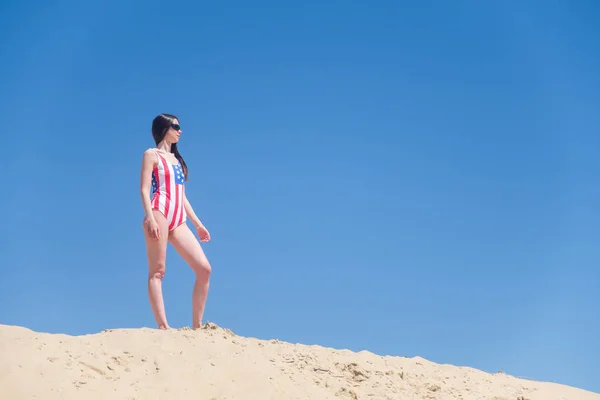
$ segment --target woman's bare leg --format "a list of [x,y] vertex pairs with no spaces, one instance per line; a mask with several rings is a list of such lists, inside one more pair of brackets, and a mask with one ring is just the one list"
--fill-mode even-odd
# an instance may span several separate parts
[[176,250],[194,271],[196,276],[192,297],[192,309],[193,313],[192,324],[192,329],[197,329],[201,327],[209,286],[209,280],[211,272],[211,267],[199,242],[187,224],[183,224],[172,231],[169,239]]
[[164,306],[164,302],[162,292],[162,282],[166,269],[166,251],[169,234],[167,220],[159,211],[153,210],[154,216],[159,226],[160,232],[160,238],[154,239],[150,237],[146,229],[146,225],[144,222],[144,231],[146,242],[149,271],[148,280],[148,294],[152,310],[159,329],[169,329]]

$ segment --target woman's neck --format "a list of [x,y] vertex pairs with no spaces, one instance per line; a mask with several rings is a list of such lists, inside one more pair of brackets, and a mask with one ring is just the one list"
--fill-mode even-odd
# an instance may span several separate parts
[[157,145],[157,149],[166,153],[170,153],[171,151],[171,144],[163,141]]

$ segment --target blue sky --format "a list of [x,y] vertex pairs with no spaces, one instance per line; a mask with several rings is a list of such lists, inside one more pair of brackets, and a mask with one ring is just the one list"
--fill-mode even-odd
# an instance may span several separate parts
[[[0,114],[4,127],[4,183],[9,185],[0,199],[2,211],[0,321],[40,331],[85,334],[109,328],[155,326],[146,293],[146,267],[139,182],[142,151],[152,146],[151,119],[161,111],[179,115],[183,131],[180,149],[191,171],[186,193],[213,237],[204,247],[214,269],[205,318],[242,335],[411,357],[417,355],[435,361],[563,383],[599,392],[600,283],[599,142],[600,124],[600,4],[591,0],[573,2],[383,1],[375,3],[324,2],[228,1],[215,3],[138,1],[12,1],[2,3],[0,15]],[[190,326],[193,273],[170,247],[164,288],[170,325]]]

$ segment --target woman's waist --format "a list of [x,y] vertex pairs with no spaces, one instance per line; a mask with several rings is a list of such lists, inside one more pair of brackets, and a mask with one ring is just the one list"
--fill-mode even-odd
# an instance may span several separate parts
[[153,199],[158,198],[162,198],[173,199],[181,197],[179,193],[177,191],[173,192],[172,192],[165,190],[160,190],[160,189],[153,192],[152,191],[151,198]]

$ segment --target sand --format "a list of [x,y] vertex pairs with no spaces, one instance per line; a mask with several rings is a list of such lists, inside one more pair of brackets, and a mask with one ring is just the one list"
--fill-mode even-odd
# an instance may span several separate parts
[[418,399],[553,400],[600,400],[600,395],[564,385],[520,379],[503,373],[491,374],[471,368],[434,363],[419,357],[414,358],[383,356],[364,351],[358,352],[242,337],[208,322],[204,329],[194,331],[187,329],[164,331],[149,328],[107,330],[95,334],[76,336],[35,332],[22,327],[0,325],[0,396],[1,400],[34,399],[46,400],[133,399],[145,400],[162,399],[250,400],[329,399],[341,400]]

